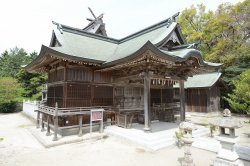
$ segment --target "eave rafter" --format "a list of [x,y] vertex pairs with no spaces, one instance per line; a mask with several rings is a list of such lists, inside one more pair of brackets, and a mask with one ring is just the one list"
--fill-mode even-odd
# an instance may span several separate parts
[[55,66],[58,66],[60,64],[69,64],[81,66],[88,66],[97,67],[101,66],[100,64],[91,62],[83,61],[72,60],[71,58],[67,58],[52,54],[47,54],[43,56],[43,57],[38,64],[32,67],[32,70],[36,70],[34,71],[41,73],[47,72],[52,68]]

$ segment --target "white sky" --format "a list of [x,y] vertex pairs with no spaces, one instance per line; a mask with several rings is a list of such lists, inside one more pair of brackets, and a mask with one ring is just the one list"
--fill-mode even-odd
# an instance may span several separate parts
[[104,12],[104,21],[106,24],[106,29],[109,37],[121,38],[139,30],[161,21],[186,8],[188,8],[193,4],[198,4],[203,3],[209,10],[215,10],[220,3],[229,2],[234,4],[243,0],[0,0],[0,53],[7,49],[15,47],[23,48],[28,52],[35,51],[39,53],[41,45],[43,44],[48,46],[50,41],[53,27],[52,20],[72,27],[83,28],[88,24],[86,17],[92,18],[92,17],[87,7],[91,7],[95,14],[98,15]]

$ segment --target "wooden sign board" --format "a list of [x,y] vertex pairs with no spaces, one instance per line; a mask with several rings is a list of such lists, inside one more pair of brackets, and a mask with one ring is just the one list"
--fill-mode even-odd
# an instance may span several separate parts
[[90,110],[90,133],[92,133],[92,122],[94,121],[98,121],[102,122],[100,124],[100,131],[103,132],[103,112],[106,110],[102,109],[94,109]]

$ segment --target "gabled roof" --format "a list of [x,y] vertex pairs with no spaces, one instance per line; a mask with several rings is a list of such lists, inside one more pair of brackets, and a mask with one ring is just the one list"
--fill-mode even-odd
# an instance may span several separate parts
[[[33,70],[37,67],[31,67],[39,62],[39,65],[44,62],[40,59],[42,59],[45,54],[53,54],[53,56],[80,61],[94,62],[99,63],[99,65],[107,66],[122,62],[132,58],[136,56],[144,50],[148,49],[160,56],[164,59],[170,59],[174,62],[179,61],[184,61],[191,56],[196,57],[201,65],[206,66],[217,66],[221,64],[208,64],[202,60],[201,53],[197,50],[188,47],[180,31],[178,24],[175,22],[173,16],[167,19],[144,29],[121,39],[116,39],[92,33],[88,32],[84,30],[71,27],[57,23],[53,22],[57,27],[53,32],[51,43],[50,47],[43,46],[39,55],[40,56],[25,68]],[[170,50],[162,47],[173,35],[178,38],[179,44],[187,46],[182,48]],[[59,43],[56,46],[55,43]]]
[[[184,86],[186,89],[195,88],[209,88],[213,86],[219,79],[221,77],[221,73],[219,72],[215,72],[211,73],[199,74],[192,76],[194,77],[188,77],[187,81],[184,82]],[[179,87],[179,84],[177,84],[173,86],[176,88]]]
[[177,23],[170,23],[168,19],[164,21],[149,27],[145,29],[133,34],[121,39],[115,39],[87,32],[83,30],[78,29],[69,27],[64,25],[60,25],[61,29],[53,30],[56,38],[62,46],[60,47],[51,47],[51,49],[70,55],[79,57],[83,57],[87,59],[94,59],[107,62],[106,63],[121,59],[134,53],[142,47],[146,43],[149,41],[154,45],[156,45],[164,40],[176,29]]

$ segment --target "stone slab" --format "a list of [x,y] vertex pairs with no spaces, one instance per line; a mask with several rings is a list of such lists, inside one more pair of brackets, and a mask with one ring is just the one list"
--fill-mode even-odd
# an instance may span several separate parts
[[66,136],[64,137],[60,135],[58,135],[58,140],[56,141],[52,141],[53,135],[53,131],[50,132],[52,133],[48,136],[46,136],[46,130],[45,132],[41,132],[41,129],[38,129],[34,127],[35,128],[29,128],[28,130],[42,145],[46,148],[54,147],[56,146],[73,143],[85,141],[90,140],[96,140],[101,139],[107,136],[106,135],[105,133],[94,132],[90,134],[91,133],[83,134],[80,138],[78,135]]
[[234,150],[236,151],[240,158],[245,160],[250,161],[250,147],[237,144],[235,145],[234,146]]

